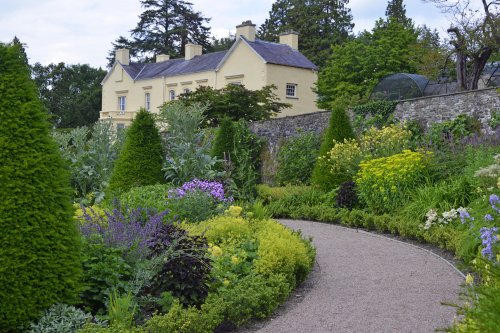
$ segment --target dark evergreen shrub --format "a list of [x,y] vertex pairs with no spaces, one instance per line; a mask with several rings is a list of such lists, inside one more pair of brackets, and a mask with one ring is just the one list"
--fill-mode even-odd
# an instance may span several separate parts
[[75,301],[80,287],[81,267],[79,232],[73,219],[74,211],[71,202],[71,190],[69,184],[69,175],[57,147],[50,134],[46,111],[42,107],[35,84],[30,80],[30,71],[18,45],[11,46],[0,43],[0,230],[0,332],[14,332],[21,331],[21,327],[42,315],[44,310],[56,303],[71,303]]
[[154,185],[163,181],[162,163],[164,158],[161,138],[151,113],[141,110],[136,116],[127,132],[127,136],[125,140],[124,146],[116,162],[111,178],[108,191],[110,195],[106,197],[111,200],[117,195],[127,191],[133,187],[147,185]]
[[[329,123],[329,126],[323,136],[322,143],[318,155],[320,157],[326,156],[328,152],[334,147],[334,141],[341,142],[345,139],[354,138],[355,135],[348,116],[345,109],[341,107],[335,107],[332,112]],[[333,189],[337,185],[336,178],[329,170],[328,166],[320,160],[317,160],[312,175],[311,180],[312,184],[319,187],[324,190],[328,191]]]
[[336,206],[340,208],[344,208],[351,209],[355,208],[359,202],[355,186],[355,182],[349,181],[341,184],[336,197]]
[[219,159],[224,159],[229,158],[233,151],[235,146],[234,140],[235,138],[235,127],[232,120],[226,117],[222,119],[221,123],[216,133],[212,148],[211,155]]
[[161,267],[149,286],[143,290],[143,294],[155,297],[160,297],[163,292],[168,291],[174,296],[178,298],[183,305],[201,305],[209,293],[207,284],[210,277],[211,265],[207,253],[208,246],[206,238],[202,236],[189,236],[187,232],[176,225],[171,223],[163,225],[149,240],[148,244],[151,259],[159,257],[163,258]]

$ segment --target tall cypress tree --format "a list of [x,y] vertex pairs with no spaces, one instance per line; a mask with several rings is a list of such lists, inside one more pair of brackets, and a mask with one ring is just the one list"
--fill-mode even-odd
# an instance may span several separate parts
[[30,78],[30,71],[25,61],[20,44],[6,45],[0,43],[0,227],[0,332],[19,332],[22,326],[39,316],[43,310],[58,302],[73,302],[78,292],[81,267],[78,230],[74,220],[69,177],[57,147],[51,136],[46,112],[38,98],[38,92],[35,85]]
[[[135,186],[152,185],[164,182],[162,168],[164,156],[160,134],[155,124],[152,114],[142,109],[137,114],[135,118],[127,132],[124,146],[117,160],[111,177],[108,191],[108,195],[112,196],[126,191]],[[113,199],[111,196],[107,199]]]

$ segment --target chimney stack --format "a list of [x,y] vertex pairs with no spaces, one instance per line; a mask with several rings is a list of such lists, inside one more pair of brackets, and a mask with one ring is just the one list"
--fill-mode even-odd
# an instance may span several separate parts
[[195,57],[196,56],[202,55],[202,47],[203,46],[199,45],[188,43],[185,47],[185,60],[189,60]]
[[253,21],[250,20],[242,22],[240,25],[236,26],[236,38],[239,38],[239,36],[243,36],[247,40],[252,42],[255,41],[256,31],[256,25],[251,22]]
[[130,56],[129,49],[117,49],[115,53],[115,61],[117,61],[121,63],[123,65],[129,65],[130,61]]
[[294,31],[286,31],[288,32],[281,33],[279,36],[279,43],[281,44],[285,44],[289,46],[294,50],[298,50],[298,37],[299,33]]
[[160,55],[156,55],[156,63],[167,61],[171,58],[170,57],[169,55],[162,54],[158,54]]

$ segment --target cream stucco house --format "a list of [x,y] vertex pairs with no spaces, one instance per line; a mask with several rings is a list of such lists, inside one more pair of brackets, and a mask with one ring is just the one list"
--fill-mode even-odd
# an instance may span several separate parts
[[219,90],[229,84],[243,84],[247,89],[254,90],[260,89],[264,86],[273,84],[278,88],[275,92],[282,102],[290,103],[292,107],[281,112],[280,116],[289,116],[317,111],[315,94],[312,89],[317,79],[317,67],[298,51],[298,34],[293,32],[281,35],[279,44],[255,39],[255,25],[249,21],[237,26],[236,40],[230,49],[225,51],[203,54],[200,45],[186,44],[185,59],[171,59],[165,55],[158,55],[155,63],[133,63],[129,61],[129,50],[123,49],[117,50],[114,64],[102,83],[102,110],[99,115],[101,119],[111,118],[118,128],[127,126],[141,107],[151,112],[157,112],[159,106],[176,98],[180,94],[195,90],[200,86],[206,85]]

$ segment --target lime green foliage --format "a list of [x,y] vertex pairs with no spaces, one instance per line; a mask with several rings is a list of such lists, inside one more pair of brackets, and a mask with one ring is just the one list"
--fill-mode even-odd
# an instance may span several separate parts
[[309,185],[312,172],[318,153],[319,143],[319,139],[316,133],[309,133],[301,133],[297,136],[289,139],[280,147],[278,154],[278,168],[276,176],[278,184],[282,185],[286,184],[299,185],[304,184]]
[[357,133],[362,133],[373,126],[379,128],[390,125],[394,122],[393,115],[397,102],[393,101],[376,101],[352,107],[352,111],[354,114],[353,126],[355,127]]
[[167,207],[167,199],[168,191],[172,189],[172,185],[166,184],[158,184],[156,185],[149,185],[131,188],[130,190],[120,195],[118,198],[119,201],[122,206],[133,209],[135,208],[154,209],[159,212],[164,211]]
[[276,274],[283,274],[287,277],[287,281],[294,287],[305,279],[312,266],[314,256],[311,252],[311,248],[304,242],[300,242],[300,238],[288,228],[271,220],[260,221],[257,228],[256,236],[259,242],[259,247],[257,253],[258,258],[254,261],[254,268],[255,272],[265,275]]
[[360,198],[375,212],[385,212],[392,211],[403,203],[407,201],[410,194],[414,188],[424,181],[426,173],[426,167],[430,153],[426,154],[407,150],[403,150],[402,154],[396,154],[391,156],[367,161],[360,164],[360,169],[356,176],[355,180]]
[[336,184],[339,185],[343,182],[352,180],[359,169],[359,163],[363,160],[368,160],[374,158],[391,156],[393,154],[399,153],[409,145],[409,141],[411,137],[411,133],[400,126],[395,125],[392,125],[379,129],[372,127],[362,135],[359,141],[354,139],[346,139],[342,141],[336,142],[332,149],[326,155],[319,159],[319,163],[322,163],[324,168],[326,168],[336,180]]
[[113,196],[128,191],[131,187],[146,185],[154,185],[163,181],[162,165],[164,157],[160,134],[156,126],[152,115],[144,110],[142,110],[137,113],[136,117],[127,131],[127,135],[124,146],[117,160],[111,177],[108,191]]
[[322,158],[324,158],[337,142],[341,142],[347,139],[354,139],[355,137],[350,121],[345,109],[342,107],[335,107],[332,112],[329,123],[329,126],[324,134],[318,156],[319,156],[313,171],[311,181],[312,184],[319,187],[324,190],[332,190],[337,185],[346,180],[343,179],[337,179],[334,175],[329,172],[329,167],[323,162]]
[[209,243],[219,244],[225,242],[240,242],[251,239],[253,236],[253,231],[248,221],[240,217],[235,217],[227,215],[221,215],[210,220],[201,222],[195,225],[186,227],[196,234],[203,234],[207,239]]
[[496,130],[500,125],[500,111],[492,111],[491,116],[491,118],[488,123],[491,128],[491,129]]
[[279,187],[272,187],[268,185],[264,184],[260,184],[256,186],[258,197],[266,204],[287,196],[300,193],[310,188],[309,186],[294,186],[290,185]]
[[217,326],[221,323],[223,318],[222,313],[222,303],[216,301],[219,299],[209,296],[204,304],[198,309],[194,307],[183,308],[181,304],[176,300],[167,314],[154,316],[145,324],[145,331],[149,333],[163,333],[167,332],[178,333],[212,333]]
[[17,332],[23,325],[40,316],[41,312],[57,302],[72,303],[80,287],[79,280],[81,275],[79,237],[73,215],[69,175],[55,143],[50,135],[47,116],[38,98],[38,92],[34,84],[30,79],[30,72],[17,45],[12,46],[0,44],[0,227],[2,231],[0,237],[0,332]]

